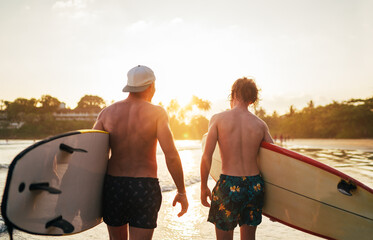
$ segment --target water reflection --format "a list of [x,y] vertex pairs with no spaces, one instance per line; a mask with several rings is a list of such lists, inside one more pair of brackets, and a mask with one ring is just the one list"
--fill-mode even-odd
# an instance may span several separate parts
[[[349,175],[367,185],[370,187],[373,187],[373,140],[365,140],[369,141],[364,147],[357,150],[355,149],[348,149],[348,140],[343,140],[345,145],[342,147],[334,148],[330,143],[334,140],[324,140],[325,148],[319,148],[322,143],[320,140],[317,140],[317,146],[313,146],[308,142],[308,146],[302,146],[296,141],[285,146],[284,147],[304,155],[321,162],[336,169]],[[353,144],[349,148],[354,148]]]
[[190,187],[189,186],[187,194],[189,203],[189,208],[187,213],[181,217],[177,217],[177,215],[181,209],[179,204],[175,207],[171,207],[174,194],[173,192],[164,193],[164,199],[161,211],[163,212],[158,220],[159,225],[155,232],[155,239],[215,239],[215,236],[213,231],[213,225],[207,222],[208,208],[201,207],[200,198],[200,194],[199,185],[194,185]]

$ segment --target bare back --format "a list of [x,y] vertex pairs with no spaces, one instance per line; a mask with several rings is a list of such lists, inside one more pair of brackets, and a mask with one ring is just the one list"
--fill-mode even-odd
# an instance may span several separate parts
[[129,99],[118,102],[108,107],[102,111],[94,128],[104,130],[110,133],[110,140],[111,156],[108,165],[107,173],[114,176],[145,177],[157,177],[156,151],[157,143],[157,125],[158,121],[165,113],[162,108],[140,99]]
[[269,134],[267,125],[260,119],[248,111],[240,108],[234,108],[234,109],[217,114],[212,119],[210,125],[208,140],[212,144],[217,141],[219,145],[222,162],[222,173],[227,175],[236,176],[253,176],[259,174],[259,170],[257,164],[257,156],[260,145],[262,141],[273,142]]

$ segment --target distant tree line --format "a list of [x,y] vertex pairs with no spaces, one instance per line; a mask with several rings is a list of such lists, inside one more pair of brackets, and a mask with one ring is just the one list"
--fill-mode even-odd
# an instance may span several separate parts
[[260,117],[266,122],[270,129],[272,136],[280,136],[294,138],[373,138],[373,97],[366,99],[353,99],[346,101],[338,102],[334,101],[330,104],[323,106],[319,106],[315,107],[313,101],[310,101],[306,107],[300,110],[295,109],[294,106],[290,106],[289,110],[286,114],[279,116],[276,111],[270,116],[261,108],[256,111],[256,115]]
[[[261,118],[268,124],[272,136],[280,136],[294,138],[373,138],[373,97],[366,99],[355,99],[339,102],[334,101],[330,104],[316,107],[311,100],[304,109],[298,110],[291,106],[286,114],[280,115],[275,111],[269,116],[263,108],[256,109],[255,114]],[[92,128],[94,120],[87,121],[79,120],[56,120],[53,113],[99,113],[106,105],[105,101],[99,96],[86,95],[82,97],[74,109],[66,108],[61,108],[61,102],[56,98],[49,95],[44,95],[39,99],[32,99],[18,98],[12,102],[0,100],[0,138],[30,138],[39,139],[69,131]],[[191,101],[185,106],[181,106],[175,98],[166,106],[159,102],[168,112],[171,129],[176,139],[201,139],[203,134],[207,132],[209,120],[203,114],[211,109],[211,102],[192,95]],[[18,128],[9,128],[10,124],[16,122],[24,124]]]
[[[28,138],[39,139],[65,132],[74,130],[92,128],[94,121],[68,120],[56,120],[53,114],[56,113],[96,113],[100,112],[102,108],[106,106],[105,102],[101,97],[89,95],[83,96],[78,103],[76,108],[72,109],[64,107],[64,104],[56,98],[49,95],[43,95],[40,99],[30,98],[32,99],[18,98],[13,101],[14,102],[0,100],[0,138]],[[21,127],[10,127],[12,123],[17,123]]]

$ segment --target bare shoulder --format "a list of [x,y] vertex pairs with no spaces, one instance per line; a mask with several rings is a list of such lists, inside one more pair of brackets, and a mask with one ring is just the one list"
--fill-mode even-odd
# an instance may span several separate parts
[[121,101],[115,102],[108,106],[103,109],[102,112],[103,113],[109,112],[121,106],[121,104],[122,106],[124,102],[123,100]]
[[212,121],[216,122],[220,121],[225,118],[229,116],[230,114],[230,110],[226,110],[228,111],[225,111],[215,114],[211,117],[211,122],[214,122]]
[[271,143],[273,143],[273,140],[270,133],[269,128],[265,121],[260,118],[256,116],[255,117],[257,118],[262,130],[263,130],[264,134],[263,141]]
[[255,126],[256,124],[259,130],[260,128],[263,133],[264,133],[263,140],[270,143],[273,143],[273,141],[269,131],[269,128],[265,121],[253,114],[254,118],[255,116],[256,121]]
[[253,118],[257,123],[257,124],[261,126],[261,127],[268,128],[268,127],[264,120],[263,120],[254,114],[251,114],[251,115]]
[[113,115],[117,115],[117,112],[121,112],[126,107],[127,103],[125,100],[123,100],[115,102],[101,110],[98,117],[101,118],[110,117],[110,119]]
[[167,114],[166,110],[161,106],[157,105],[151,104],[154,109],[158,112],[162,114]]
[[168,119],[168,115],[166,111],[162,106],[156,105],[149,103],[147,104],[147,108],[149,108],[149,112],[154,115],[154,117],[158,118],[167,119]]
[[149,103],[149,106],[156,112],[160,114],[164,114],[162,115],[166,114],[167,116],[167,112],[166,111],[162,106],[156,105]]
[[112,110],[116,108],[118,103],[114,103],[102,109],[98,116],[98,118],[103,118],[107,115],[110,115],[110,112],[114,111]]
[[216,126],[218,124],[219,120],[221,117],[221,113],[217,113],[219,114],[214,114],[211,118],[209,122],[209,128],[213,127],[211,126]]
[[102,109],[98,115],[97,119],[102,119],[106,114],[108,110],[106,110],[110,107],[106,107]]
[[112,106],[108,106],[101,110],[97,117],[96,121],[93,127],[93,129],[100,130],[108,131],[107,130],[105,127],[107,120],[110,116],[110,107]]

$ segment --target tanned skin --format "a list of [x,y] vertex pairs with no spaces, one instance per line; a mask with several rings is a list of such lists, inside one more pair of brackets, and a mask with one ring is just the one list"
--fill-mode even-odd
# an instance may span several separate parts
[[[207,185],[208,175],[211,167],[212,157],[216,144],[219,144],[220,151],[222,162],[222,174],[233,176],[254,176],[260,174],[257,162],[257,156],[262,140],[273,144],[267,125],[263,121],[248,110],[249,103],[236,98],[231,99],[231,110],[226,111],[215,115],[211,118],[206,143],[201,162],[201,201],[204,206],[209,207],[208,197],[211,202],[211,191]],[[241,239],[255,239],[256,226],[243,225],[240,227]],[[215,228],[217,239],[233,239],[233,231],[225,231]]]
[[[167,112],[161,107],[151,104],[151,100],[155,92],[155,82],[142,93],[130,93],[126,99],[115,103],[106,108],[100,113],[96,122],[93,128],[109,132],[109,138],[111,154],[108,164],[107,174],[114,176],[139,177],[146,177],[157,178],[156,146],[158,140],[166,159],[166,164],[177,188],[177,193],[173,202],[173,207],[177,203],[181,203],[181,210],[178,215],[179,217],[186,213],[188,208],[188,202],[186,196],[182,166],[180,158],[175,146],[169,125]],[[131,227],[126,226],[114,227],[108,226],[109,235],[111,240],[124,239],[128,239],[128,230],[130,239],[151,239],[155,229],[146,229]]]

